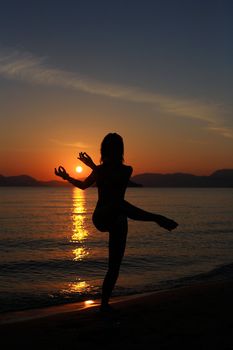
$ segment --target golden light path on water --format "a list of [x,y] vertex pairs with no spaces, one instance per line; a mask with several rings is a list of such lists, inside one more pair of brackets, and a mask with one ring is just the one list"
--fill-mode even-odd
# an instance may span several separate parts
[[[86,247],[85,242],[88,236],[88,232],[85,228],[86,211],[85,200],[85,192],[77,188],[73,188],[73,197],[72,220],[72,233],[71,237],[70,242],[74,243],[75,247],[72,251],[73,256],[73,260],[78,262],[84,260],[89,254],[89,253]],[[91,287],[85,280],[79,280],[74,282],[69,283],[68,288],[69,292],[73,293],[77,293],[81,294],[89,291]]]
[[[81,243],[85,241],[85,240],[88,236],[88,231],[85,229],[84,224],[85,219],[86,215],[85,200],[85,195],[83,191],[79,189],[75,188],[73,190],[73,199],[72,218],[73,224],[71,242],[76,242]],[[76,255],[77,259],[78,255]]]

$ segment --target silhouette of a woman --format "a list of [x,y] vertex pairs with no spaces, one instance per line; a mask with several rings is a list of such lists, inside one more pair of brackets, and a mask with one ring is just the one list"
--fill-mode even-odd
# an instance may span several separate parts
[[109,305],[109,300],[118,277],[121,264],[125,249],[128,227],[127,222],[127,218],[142,221],[150,221],[155,222],[162,227],[170,231],[176,228],[179,225],[174,221],[163,216],[145,211],[130,204],[124,198],[128,182],[132,173],[132,167],[123,164],[124,146],[122,137],[115,133],[109,133],[103,140],[101,146],[101,164],[96,166],[90,157],[85,153],[80,153],[78,158],[92,169],[92,173],[83,181],[77,180],[69,176],[65,169],[61,166],[55,170],[55,174],[61,177],[80,189],[85,189],[96,183],[98,190],[98,199],[96,207],[92,217],[93,222],[96,228],[102,232],[109,232],[109,252],[108,269],[104,279],[102,288],[101,311],[107,311],[111,309]]

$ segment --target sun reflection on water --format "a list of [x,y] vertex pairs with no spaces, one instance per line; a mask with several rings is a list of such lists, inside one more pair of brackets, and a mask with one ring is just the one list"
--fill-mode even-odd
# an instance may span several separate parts
[[87,237],[88,235],[88,231],[84,228],[84,224],[86,216],[85,199],[84,192],[78,188],[74,188],[73,193],[73,199],[72,218],[73,224],[71,242],[75,242],[80,243],[84,241]]
[[74,282],[69,284],[69,291],[72,293],[83,293],[88,292],[90,288],[90,284],[89,284],[85,281],[77,281],[79,282]]
[[74,258],[72,259],[75,261],[79,261],[83,260],[84,257],[90,254],[89,253],[85,248],[86,247],[81,247],[73,249]]
[[[85,228],[86,212],[85,199],[85,195],[83,191],[77,188],[73,188],[73,196],[72,219],[72,233],[70,241],[74,246],[72,250],[73,260],[77,262],[83,261],[90,254],[87,248],[85,242],[88,236],[88,232]],[[90,290],[91,286],[87,282],[83,280],[77,280],[79,281],[69,283],[68,288],[65,292],[72,293],[77,293],[82,294],[86,293]]]

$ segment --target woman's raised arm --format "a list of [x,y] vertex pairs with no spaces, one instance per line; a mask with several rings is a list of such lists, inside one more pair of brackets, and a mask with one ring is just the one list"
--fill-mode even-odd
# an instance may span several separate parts
[[95,177],[95,173],[93,170],[92,172],[84,181],[78,180],[71,177],[69,175],[66,171],[62,166],[59,166],[58,171],[55,167],[55,174],[60,177],[61,177],[65,180],[66,180],[76,187],[77,187],[83,190],[89,187],[93,184],[94,184],[96,180]]

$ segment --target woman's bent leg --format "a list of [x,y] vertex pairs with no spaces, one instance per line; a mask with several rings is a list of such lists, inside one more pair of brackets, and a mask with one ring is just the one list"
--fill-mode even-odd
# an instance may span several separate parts
[[121,215],[114,224],[114,226],[109,232],[109,253],[108,270],[104,279],[102,290],[101,311],[108,309],[108,303],[117,280],[122,260],[125,250],[127,235],[128,228],[127,221],[127,217],[122,215]]
[[169,230],[175,229],[178,225],[176,222],[171,219],[165,217],[161,215],[148,212],[133,205],[126,201],[124,201],[123,208],[124,213],[126,214],[128,218],[139,221],[151,221],[155,222],[160,226]]

